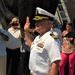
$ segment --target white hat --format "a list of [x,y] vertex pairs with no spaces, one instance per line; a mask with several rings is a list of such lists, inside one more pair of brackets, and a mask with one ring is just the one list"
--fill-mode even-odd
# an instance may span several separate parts
[[36,8],[36,13],[34,18],[32,19],[35,20],[43,20],[48,19],[52,20],[55,19],[55,16],[47,11],[39,7]]

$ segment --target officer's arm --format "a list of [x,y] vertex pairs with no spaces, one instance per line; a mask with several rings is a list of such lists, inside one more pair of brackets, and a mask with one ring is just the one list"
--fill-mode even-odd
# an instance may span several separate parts
[[29,31],[25,31],[25,35],[26,41],[28,46],[31,47],[31,44],[33,40],[31,36]]
[[50,75],[58,75],[58,74],[59,62],[61,61],[58,60],[56,61],[55,61],[51,64],[52,66],[51,65]]
[[30,29],[30,24],[29,17],[26,18],[26,24],[25,22],[24,28],[25,34],[24,32],[26,40],[28,46],[30,47],[32,42],[33,41],[29,31]]

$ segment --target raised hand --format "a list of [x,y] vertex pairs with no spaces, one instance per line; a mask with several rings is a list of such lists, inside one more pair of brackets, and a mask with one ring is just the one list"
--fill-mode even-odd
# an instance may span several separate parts
[[26,22],[24,26],[24,29],[25,31],[30,29],[30,22],[29,17],[26,17]]

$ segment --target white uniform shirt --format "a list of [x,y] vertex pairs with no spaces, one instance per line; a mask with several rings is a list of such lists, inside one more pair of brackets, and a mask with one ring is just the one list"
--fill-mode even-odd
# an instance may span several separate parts
[[[5,56],[6,54],[6,47],[5,42],[0,34],[0,56]],[[7,35],[7,33],[4,29],[0,29],[0,30],[3,34]]]
[[30,58],[29,62],[29,66],[30,70],[34,71],[32,72],[40,73],[49,74],[50,73],[51,63],[57,60],[61,60],[60,51],[60,45],[58,43],[59,40],[57,38],[56,40],[51,37],[50,35],[50,31],[46,33],[41,37],[39,36],[36,37],[32,44],[31,49]]
[[8,29],[9,35],[8,33],[9,39],[10,40],[6,42],[6,44],[7,48],[12,49],[20,48],[21,44],[21,33],[19,29],[14,30],[11,28]]

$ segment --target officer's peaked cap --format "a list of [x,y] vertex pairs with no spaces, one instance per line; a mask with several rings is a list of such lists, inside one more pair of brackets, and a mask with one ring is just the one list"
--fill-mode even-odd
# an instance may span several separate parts
[[35,18],[34,16],[33,20],[39,20],[37,21],[42,20],[51,20],[51,21],[55,19],[56,18],[55,15],[54,15],[47,11],[39,7],[37,7],[36,9]]

